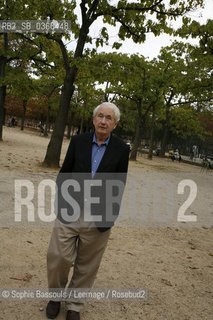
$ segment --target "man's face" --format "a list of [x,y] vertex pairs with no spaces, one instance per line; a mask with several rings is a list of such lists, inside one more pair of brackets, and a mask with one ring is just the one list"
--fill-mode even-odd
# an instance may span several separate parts
[[109,107],[104,105],[104,106],[99,107],[98,111],[95,117],[93,117],[93,124],[95,128],[96,134],[106,138],[109,136],[113,129],[117,127],[118,122],[115,121],[115,114],[113,110]]

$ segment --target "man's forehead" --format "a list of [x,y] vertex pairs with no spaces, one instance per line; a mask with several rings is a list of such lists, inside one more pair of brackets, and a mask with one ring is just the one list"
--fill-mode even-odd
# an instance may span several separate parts
[[106,115],[110,115],[115,116],[115,113],[113,109],[107,106],[100,106],[97,113],[98,114],[102,113]]

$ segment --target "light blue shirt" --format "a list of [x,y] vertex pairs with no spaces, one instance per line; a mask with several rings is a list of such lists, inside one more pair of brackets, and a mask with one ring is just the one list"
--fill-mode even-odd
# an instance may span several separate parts
[[92,147],[92,156],[91,160],[92,178],[96,172],[102,159],[105,152],[105,151],[110,139],[110,136],[106,139],[104,143],[103,143],[99,146],[97,142],[95,132],[93,136]]

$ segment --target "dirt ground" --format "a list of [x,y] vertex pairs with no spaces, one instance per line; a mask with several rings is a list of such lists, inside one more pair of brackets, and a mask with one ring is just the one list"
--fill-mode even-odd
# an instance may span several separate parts
[[[174,227],[170,224],[149,226],[145,224],[117,226],[113,228],[95,283],[95,288],[148,288],[148,301],[89,301],[81,314],[81,319],[101,320],[121,320],[125,319],[146,320],[213,320],[213,199],[212,195],[213,179],[212,172],[201,172],[200,168],[182,163],[174,163],[169,160],[156,157],[151,161],[144,155],[135,162],[130,162],[129,169],[130,180],[136,183],[137,178],[148,176],[147,180],[154,180],[161,176],[166,177],[173,183],[177,177],[181,179],[194,178],[198,186],[198,191],[196,199],[189,209],[189,213],[198,216],[203,214],[203,219],[198,227],[180,223]],[[0,288],[47,288],[46,267],[46,254],[51,233],[51,227],[9,227],[1,224],[0,259]],[[21,132],[19,128],[4,128],[3,142],[0,142],[0,166],[1,182],[0,186],[1,202],[4,208],[4,213],[7,212],[6,192],[7,188],[5,177],[18,175],[23,177],[28,174],[56,174],[57,170],[44,168],[40,165],[44,158],[49,138],[41,137],[38,132],[27,129]],[[1,299],[0,304],[0,319],[6,320],[21,320],[30,319],[35,320],[46,319],[45,312],[46,300],[13,301]],[[138,211],[143,213],[143,201],[136,197],[136,207]],[[61,162],[63,160],[69,143],[65,138],[61,155]],[[65,319],[66,313],[65,307],[63,304],[58,320]],[[176,194],[175,202],[178,206],[183,203]],[[208,213],[208,223],[204,223]],[[135,185],[135,193],[139,187]]]

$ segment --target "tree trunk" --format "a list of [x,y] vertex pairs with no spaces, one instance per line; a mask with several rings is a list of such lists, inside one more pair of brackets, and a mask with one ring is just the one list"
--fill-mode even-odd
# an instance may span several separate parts
[[44,136],[48,136],[49,125],[50,113],[51,108],[49,102],[49,97],[48,99],[48,105],[47,112],[46,123],[44,129]]
[[49,143],[47,148],[47,152],[43,163],[44,166],[53,167],[58,167],[59,165],[61,151],[64,133],[65,128],[70,105],[70,101],[73,93],[74,91],[73,78],[71,77],[66,77],[64,81],[64,85],[62,91],[62,95],[61,93],[59,108],[55,123],[53,132]]
[[153,105],[152,118],[151,133],[150,146],[148,155],[148,159],[152,160],[153,152],[154,138],[155,122],[155,105]]
[[163,138],[161,144],[161,148],[160,155],[164,156],[166,151],[167,141],[168,135],[170,124],[170,110],[171,102],[175,94],[173,89],[172,87],[170,91],[170,95],[169,99],[166,100],[166,121],[164,131]]
[[138,120],[136,130],[135,137],[132,149],[130,156],[130,160],[136,161],[138,149],[140,145],[141,142],[142,128],[143,119],[141,109],[142,111],[142,102],[140,98],[138,101],[137,99],[137,106],[138,116]]
[[[2,84],[0,88],[0,141],[2,141],[3,131],[3,127],[5,120],[5,111],[4,104],[5,106],[6,89],[6,85]],[[7,61],[7,57],[3,55],[1,55],[0,58],[0,82],[3,82],[5,78],[5,72]],[[8,48],[8,36],[6,32],[4,35],[4,49],[7,50]]]
[[70,139],[71,137],[71,130],[73,122],[74,114],[74,112],[71,112],[71,115],[70,120],[68,124],[67,133],[67,139]]
[[80,124],[80,133],[79,131],[80,134],[83,133],[83,129],[84,119],[84,113],[83,113]]
[[1,88],[0,86],[0,141],[4,140],[3,139],[3,129],[5,114],[5,108],[4,108],[6,92],[6,86],[2,86]]
[[83,128],[85,116],[86,104],[86,102],[84,102],[83,107],[83,114],[81,119],[80,128],[80,134],[83,133]]
[[161,142],[161,146],[160,155],[164,156],[166,151],[167,141],[168,133],[170,124],[169,121],[170,120],[169,117],[169,110],[170,106],[168,105],[166,105],[166,121],[163,134],[163,137]]
[[21,122],[21,129],[23,132],[24,128],[24,124],[25,120],[26,110],[27,100],[23,100],[23,112]]
[[[59,109],[57,114],[53,132],[49,143],[47,149],[46,155],[42,165],[52,167],[59,167],[60,156],[67,119],[70,106],[70,102],[75,88],[74,83],[77,73],[77,66],[74,64],[70,69],[69,61],[65,46],[61,42],[61,48],[65,66],[66,72],[66,76],[64,80],[64,84],[61,96],[60,98]],[[84,46],[86,42],[86,38],[89,32],[89,28],[88,25],[83,24],[81,28],[77,45],[74,56],[74,58],[78,58],[82,57]]]
[[67,131],[67,139],[70,139],[71,137],[72,121],[71,119],[69,123],[68,122]]
[[90,120],[88,120],[86,124],[86,132],[89,132],[90,130]]
[[130,160],[136,161],[138,149],[140,145],[141,141],[142,128],[142,124],[140,119],[139,118],[136,129],[135,137],[131,153],[130,158]]

